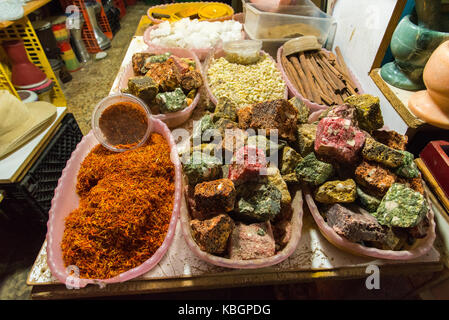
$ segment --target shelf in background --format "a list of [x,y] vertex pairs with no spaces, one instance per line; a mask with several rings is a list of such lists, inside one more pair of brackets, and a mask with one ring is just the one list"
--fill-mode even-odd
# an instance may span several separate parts
[[[50,2],[52,1],[50,0],[32,0],[24,5],[23,7],[24,11],[24,16],[26,16],[36,10],[40,8]],[[0,29],[2,28],[6,28],[15,23],[17,20],[13,21],[0,21]]]

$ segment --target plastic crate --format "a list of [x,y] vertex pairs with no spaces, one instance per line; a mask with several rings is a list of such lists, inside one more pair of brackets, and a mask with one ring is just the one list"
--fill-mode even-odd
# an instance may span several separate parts
[[[29,59],[34,64],[40,68],[46,75],[50,79],[55,83],[51,90],[50,95],[52,103],[56,106],[62,107],[67,105],[66,100],[57,78],[54,73],[31,23],[27,17],[17,20],[15,23],[8,27],[0,30],[0,43],[4,41],[22,39]],[[8,90],[9,91],[16,96],[19,97],[11,81],[11,73],[7,55],[1,47],[0,54],[0,89]]]
[[83,136],[75,119],[73,114],[69,113],[64,117],[58,130],[39,157],[20,182],[0,185],[0,189],[5,190],[5,198],[0,204],[1,208],[5,214],[14,219],[19,219],[36,220],[45,223],[48,219],[48,212],[51,206],[51,201],[54,195],[54,191],[57,186],[58,181],[65,166],[73,151],[81,140]]
[[115,7],[119,9],[120,13],[120,18],[123,18],[126,14],[126,7],[125,0],[114,0],[113,2]]
[[[84,0],[60,0],[60,3],[64,11],[68,5],[74,5],[78,7],[83,16],[85,22],[82,29],[82,39],[88,52],[92,54],[102,51],[98,45],[96,38],[87,13],[85,5]],[[97,21],[100,28],[107,37],[112,41],[113,35],[109,22],[104,10],[101,0],[95,0],[100,4],[101,8],[100,12],[97,16]]]

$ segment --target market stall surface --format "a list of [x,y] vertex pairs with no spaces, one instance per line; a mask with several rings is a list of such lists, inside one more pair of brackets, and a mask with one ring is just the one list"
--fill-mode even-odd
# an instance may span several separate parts
[[[412,298],[419,298],[413,295],[407,296],[412,291],[431,278],[433,274],[424,274],[420,276],[381,276],[381,290],[367,290],[364,279],[346,280],[321,280],[308,283],[255,287],[182,292],[178,293],[161,293],[137,296],[128,296],[128,298],[147,299],[246,299],[250,297],[254,299],[397,299],[405,297]],[[108,94],[116,76],[141,16],[145,14],[148,5],[140,3],[127,8],[127,14],[121,21],[121,29],[115,36],[112,42],[112,48],[107,51],[108,57],[99,61],[92,61],[81,70],[73,74],[73,80],[65,86],[64,91],[68,102],[69,111],[74,114],[83,133],[87,134],[90,129],[91,112],[99,100]],[[0,232],[4,247],[0,247],[0,299],[30,299],[31,287],[26,285],[27,276],[46,235],[31,225],[26,228],[21,228],[19,233],[9,229]],[[197,119],[202,108],[198,108],[193,117]]]

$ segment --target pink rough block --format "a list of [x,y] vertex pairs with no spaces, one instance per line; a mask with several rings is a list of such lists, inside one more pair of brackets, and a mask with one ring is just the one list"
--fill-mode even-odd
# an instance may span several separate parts
[[228,178],[232,180],[234,184],[243,182],[247,181],[256,180],[260,175],[264,173],[264,169],[266,169],[267,164],[265,155],[263,150],[259,148],[252,146],[245,146],[238,149],[234,155],[234,162],[230,165],[229,169]]
[[246,225],[242,223],[238,223],[233,230],[229,244],[229,251],[230,259],[237,260],[247,260],[264,258],[273,256],[275,253],[275,242],[270,222],[269,221],[261,223],[257,223]]
[[323,118],[319,123],[317,127],[316,139],[314,144],[315,152],[321,155],[333,158],[339,162],[348,163],[353,163],[357,161],[359,151],[361,150],[365,141],[365,134],[357,128],[351,125],[351,120],[340,118]]

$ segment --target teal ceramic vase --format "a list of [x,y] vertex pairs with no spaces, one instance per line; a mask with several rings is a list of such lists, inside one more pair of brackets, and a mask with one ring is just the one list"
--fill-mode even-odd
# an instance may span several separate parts
[[[413,91],[420,90],[425,88],[422,76],[425,65],[433,51],[443,42],[449,39],[449,29],[446,24],[448,17],[443,17],[437,9],[436,1],[433,1],[434,6],[426,6],[421,3],[422,1],[416,0],[416,12],[403,18],[394,31],[390,45],[395,61],[385,64],[381,70],[381,77],[388,83],[399,88]],[[431,30],[428,27],[436,28],[443,31]]]

